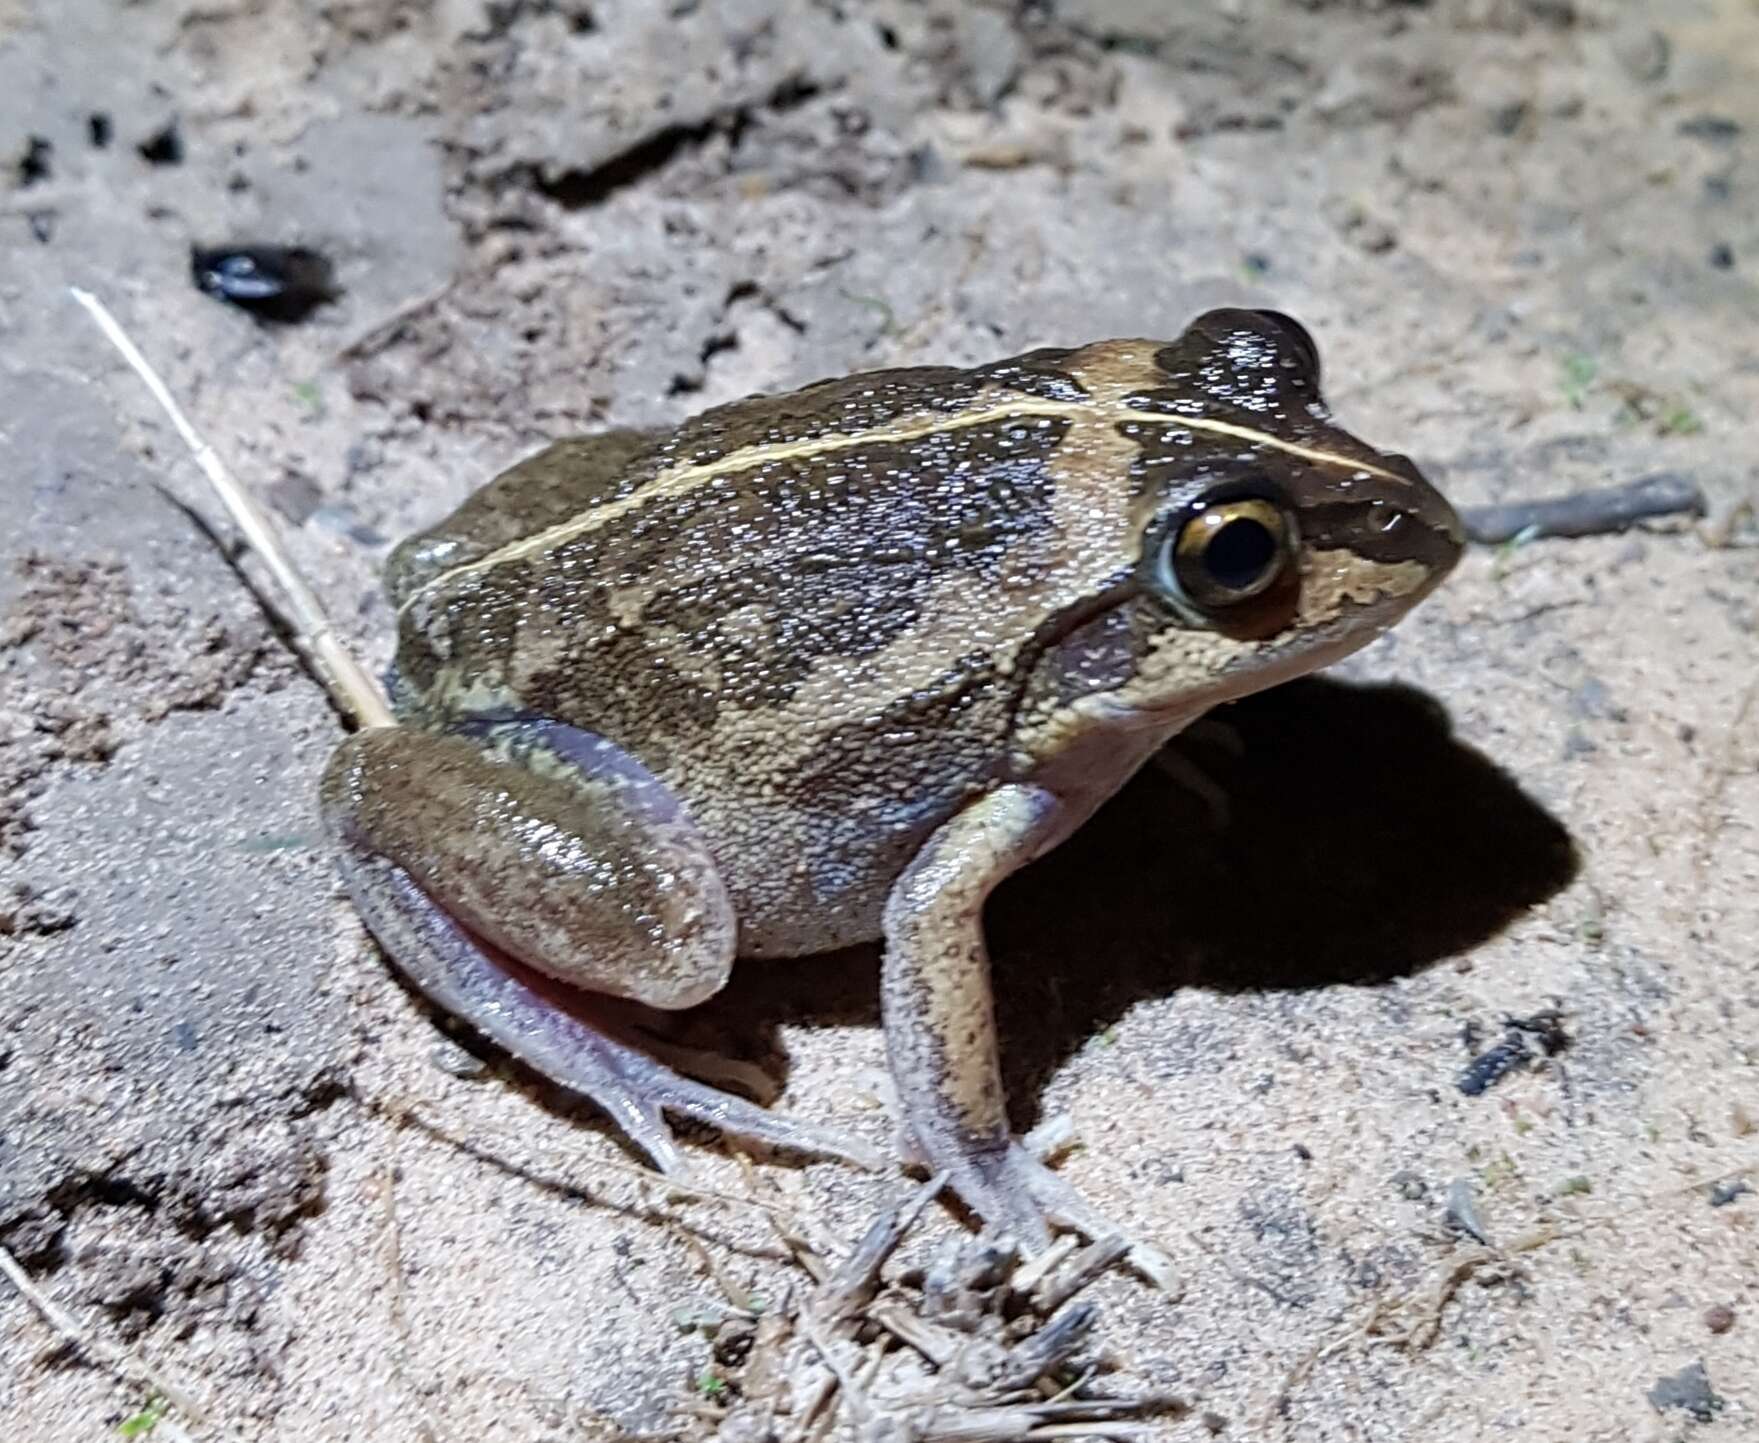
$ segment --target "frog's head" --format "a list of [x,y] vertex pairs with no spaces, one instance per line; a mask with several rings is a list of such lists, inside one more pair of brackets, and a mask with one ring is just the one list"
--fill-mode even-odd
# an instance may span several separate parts
[[1330,664],[1381,635],[1441,582],[1462,554],[1463,530],[1454,509],[1406,457],[1379,452],[1333,425],[1319,394],[1319,362],[1313,340],[1298,323],[1277,313],[1236,309],[1208,312],[1173,343],[1112,342],[1069,355],[1068,371],[1104,397],[1119,434],[1132,443],[1127,554],[1111,588],[1054,629],[1031,679],[1024,718],[1060,733],[1081,719],[1158,727],[1187,720],[1215,705]]

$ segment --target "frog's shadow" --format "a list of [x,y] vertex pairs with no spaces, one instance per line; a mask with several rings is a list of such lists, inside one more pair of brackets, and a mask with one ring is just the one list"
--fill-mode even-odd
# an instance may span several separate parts
[[[1239,740],[1238,750],[1187,740],[1180,749],[1226,793],[1226,820],[1156,767],[1148,767],[1060,849],[1000,887],[986,912],[1008,1091],[1016,1127],[1032,1125],[1045,1082],[1069,1055],[1140,1001],[1195,986],[1226,992],[1379,984],[1465,952],[1570,883],[1580,862],[1567,830],[1484,755],[1453,737],[1447,712],[1430,696],[1403,685],[1362,685],[1313,677],[1247,699],[1214,714]],[[812,1025],[878,1021],[877,948],[858,948],[830,956],[742,965],[728,988],[702,1010],[715,1031],[760,1047],[783,1021]]]

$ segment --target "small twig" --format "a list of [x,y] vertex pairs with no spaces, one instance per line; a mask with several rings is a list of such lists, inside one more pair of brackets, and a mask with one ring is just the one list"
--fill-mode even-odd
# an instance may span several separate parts
[[1678,515],[1704,516],[1706,509],[1706,497],[1696,483],[1677,473],[1663,472],[1631,482],[1530,502],[1464,508],[1461,513],[1468,538],[1477,544],[1496,545],[1522,537],[1583,537],[1624,531],[1640,521]]
[[803,1335],[834,1377],[846,1401],[847,1407],[857,1425],[865,1424],[872,1416],[873,1409],[862,1387],[851,1374],[845,1361],[838,1354],[835,1340],[825,1334],[822,1324],[811,1307],[801,1308],[797,1316]]
[[[1043,1279],[1031,1290],[1033,1305],[1042,1314],[1049,1315],[1084,1289],[1100,1275],[1128,1253],[1130,1244],[1126,1238],[1115,1235],[1090,1244],[1071,1259],[1066,1267]],[[1017,1281],[1016,1286],[1026,1290]]]
[[[1440,1334],[1443,1318],[1449,1304],[1468,1280],[1474,1277],[1484,1268],[1500,1263],[1507,1264],[1508,1260],[1495,1249],[1471,1253],[1460,1259],[1443,1275],[1423,1310],[1423,1316],[1402,1334],[1386,1337],[1385,1341],[1408,1353],[1421,1352],[1428,1348]],[[1519,1276],[1519,1268],[1508,1263]]]
[[1318,1364],[1364,1340],[1397,1347],[1408,1353],[1429,1346],[1439,1333],[1443,1311],[1465,1282],[1490,1263],[1516,1266],[1514,1258],[1587,1233],[1591,1228],[1618,1224],[1649,1211],[1666,1200],[1696,1192],[1759,1166],[1759,1154],[1752,1159],[1644,1197],[1624,1207],[1577,1216],[1568,1225],[1540,1224],[1501,1248],[1477,1250],[1454,1260],[1435,1284],[1423,1319],[1402,1333],[1381,1334],[1380,1324],[1415,1299],[1415,1289],[1395,1298],[1377,1298],[1359,1317],[1328,1340],[1316,1344],[1295,1364],[1256,1421],[1259,1429],[1269,1429],[1294,1391],[1309,1378]]
[[[1078,1404],[1066,1412],[1064,1405],[1019,1405],[982,1408],[944,1408],[914,1421],[914,1437],[925,1443],[1026,1443],[1030,1440],[1068,1438],[1127,1440],[1152,1440],[1158,1432],[1149,1425],[1124,1420],[1158,1411],[1170,1411],[1183,1406],[1180,1401],[1154,1398]],[[1073,1412],[1080,1421],[1054,1421]]]
[[1037,1425],[1022,1437],[1029,1440],[1071,1438],[1113,1440],[1124,1443],[1128,1440],[1153,1440],[1158,1432],[1146,1425],[1123,1423],[1115,1425],[1098,1425],[1086,1423]]
[[1754,676],[1743,690],[1736,704],[1718,756],[1711,766],[1708,778],[1696,808],[1697,840],[1694,852],[1695,889],[1700,901],[1711,877],[1716,841],[1723,828],[1715,814],[1720,811],[1730,782],[1738,770],[1737,758],[1743,729],[1759,695],[1759,676]]
[[[1022,1263],[1012,1279],[1012,1286],[1023,1294],[1029,1294],[1050,1274],[1082,1246],[1081,1241],[1075,1234],[1064,1233],[1056,1236],[1044,1251]],[[1124,1251],[1128,1249],[1128,1240],[1120,1239],[1124,1244]]]
[[694,1255],[719,1289],[730,1306],[748,1318],[756,1318],[762,1310],[761,1302],[751,1291],[729,1275],[699,1238],[679,1223],[669,1222],[668,1231]]
[[[872,1304],[866,1316],[916,1351],[936,1368],[946,1367],[957,1353],[960,1340],[945,1335],[944,1331],[926,1322],[898,1303],[881,1300]],[[819,1285],[834,1275],[825,1259],[827,1251],[809,1237],[803,1220],[778,1208],[770,1214],[772,1224],[800,1267]],[[908,1207],[913,1203],[912,1198],[899,1206]],[[812,1299],[802,1306],[812,1306]]]
[[449,280],[436,289],[410,298],[373,322],[336,352],[335,359],[339,363],[362,359],[370,353],[384,348],[407,321],[429,308],[447,295],[456,282]]
[[[38,1288],[10,1251],[0,1245],[0,1270],[54,1331],[75,1348],[105,1365],[116,1377],[132,1385],[144,1387],[199,1422],[205,1413],[188,1390],[136,1355],[90,1332]],[[161,1416],[155,1427],[174,1443],[193,1443],[192,1436],[171,1418]]]
[[849,1317],[871,1302],[878,1290],[880,1269],[946,1184],[949,1175],[944,1171],[936,1174],[902,1205],[879,1216],[847,1258],[820,1284],[811,1305],[833,1321]]
[[[1002,1392],[1022,1391],[1050,1382],[1047,1376],[1069,1359],[1088,1338],[1098,1317],[1097,1305],[1082,1302],[1068,1308],[1017,1344],[991,1378],[991,1386]],[[1048,1388],[1047,1398],[1055,1397],[1059,1390],[1054,1384]]]
[[342,644],[315,594],[292,564],[267,514],[227,470],[218,455],[194,428],[161,378],[98,297],[80,288],[69,288],[73,297],[83,306],[148,389],[192,453],[194,459],[285,597],[291,627],[307,649],[336,707],[363,727],[395,725],[394,719],[381,689]]

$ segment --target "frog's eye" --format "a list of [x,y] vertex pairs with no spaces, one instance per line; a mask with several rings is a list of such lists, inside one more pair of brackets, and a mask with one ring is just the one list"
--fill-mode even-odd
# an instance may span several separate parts
[[1293,518],[1281,507],[1267,498],[1245,497],[1195,505],[1162,543],[1155,568],[1157,587],[1178,610],[1217,621],[1271,592],[1291,571],[1296,546]]

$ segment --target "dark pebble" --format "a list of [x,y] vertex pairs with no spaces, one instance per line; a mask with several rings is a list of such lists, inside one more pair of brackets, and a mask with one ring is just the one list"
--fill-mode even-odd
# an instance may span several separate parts
[[1699,1422],[1710,1422],[1724,1406],[1723,1400],[1713,1392],[1703,1361],[1696,1361],[1675,1374],[1662,1377],[1647,1393],[1647,1398],[1658,1411],[1677,1409],[1685,1411]]

